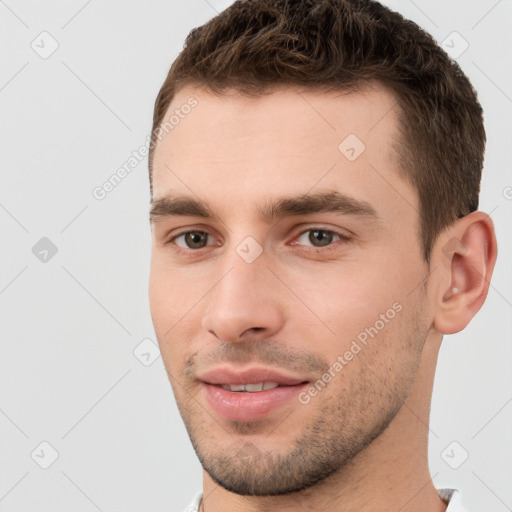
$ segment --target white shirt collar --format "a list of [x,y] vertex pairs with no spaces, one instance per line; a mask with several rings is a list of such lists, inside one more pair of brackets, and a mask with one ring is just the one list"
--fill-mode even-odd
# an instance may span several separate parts
[[[456,489],[443,488],[437,490],[440,496],[448,505],[446,512],[469,512],[464,506],[462,502],[460,490]],[[200,503],[202,496],[202,492],[196,494],[190,505],[186,508],[184,512],[198,512]]]

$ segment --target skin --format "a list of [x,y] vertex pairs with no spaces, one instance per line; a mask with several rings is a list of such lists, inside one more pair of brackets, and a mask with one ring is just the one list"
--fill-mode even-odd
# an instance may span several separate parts
[[[458,332],[466,326],[485,300],[496,256],[496,242],[492,220],[480,211],[454,222],[435,242],[430,268],[423,259],[418,232],[418,199],[416,191],[398,172],[398,158],[393,148],[399,143],[395,99],[384,89],[375,84],[350,94],[279,88],[259,98],[249,98],[230,90],[218,96],[203,88],[184,87],[173,99],[169,113],[194,96],[199,104],[157,144],[153,169],[153,202],[172,194],[189,196],[208,205],[217,216],[211,220],[192,215],[156,215],[152,222],[152,255],[149,293],[151,312],[164,363],[182,416],[197,453],[205,468],[203,483],[204,508],[207,512],[320,510],[367,511],[445,511],[446,505],[438,496],[428,468],[427,450],[430,403],[437,356],[443,334]],[[373,325],[395,303],[402,309],[306,404],[294,399],[257,421],[233,421],[217,416],[205,399],[197,374],[226,360],[236,369],[264,363],[315,383],[365,329]],[[256,211],[278,197],[330,191],[339,192],[370,205],[377,217],[336,212],[320,212],[263,220]],[[367,146],[357,159],[349,161],[337,147],[352,132]],[[250,235],[263,250],[253,263],[245,262],[235,248]],[[208,232],[205,248],[189,248],[184,237],[170,239],[188,230]],[[333,236],[325,246],[310,236],[316,228],[350,237]]]

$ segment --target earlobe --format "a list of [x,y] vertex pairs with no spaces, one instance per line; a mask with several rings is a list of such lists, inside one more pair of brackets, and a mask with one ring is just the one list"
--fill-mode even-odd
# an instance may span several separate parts
[[436,253],[435,257],[440,268],[439,278],[434,299],[435,304],[434,327],[443,334],[453,334],[464,329],[482,306],[486,298],[497,254],[497,245],[493,223],[489,216],[482,212],[473,212],[457,221],[444,233],[440,237],[434,249]]

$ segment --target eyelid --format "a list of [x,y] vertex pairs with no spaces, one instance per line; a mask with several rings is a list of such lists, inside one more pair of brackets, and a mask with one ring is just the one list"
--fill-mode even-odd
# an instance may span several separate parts
[[336,234],[342,238],[353,238],[355,235],[349,231],[349,230],[337,227],[337,228],[332,227],[328,226],[324,226],[315,224],[309,224],[304,228],[295,236],[297,237],[307,232],[316,230],[320,231],[324,231],[329,233]]
[[215,244],[210,244],[200,249],[192,249],[179,246],[173,242],[178,238],[189,233],[200,233],[205,234],[210,237],[214,239],[214,235],[207,229],[203,228],[188,228],[174,234],[170,236],[165,237],[165,241],[164,244],[174,243],[178,249],[180,249],[184,251],[188,251],[199,252],[200,250],[210,246],[217,245]]
[[[313,225],[309,227],[300,231],[293,239],[291,245],[304,247],[306,251],[312,251],[316,253],[332,250],[339,248],[340,243],[347,242],[353,239],[354,237],[351,233],[346,230],[340,228],[336,229],[332,229],[324,226]],[[296,240],[306,233],[312,231],[322,231],[334,235],[338,236],[340,240],[336,240],[329,244],[325,246],[316,247],[314,246],[304,246],[298,243]]]

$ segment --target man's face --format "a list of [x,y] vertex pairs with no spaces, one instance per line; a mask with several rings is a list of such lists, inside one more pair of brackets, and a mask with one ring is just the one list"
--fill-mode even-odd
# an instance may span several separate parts
[[[402,407],[414,381],[430,323],[424,283],[427,272],[418,237],[418,201],[416,191],[398,175],[398,159],[392,148],[399,141],[394,97],[379,87],[356,93],[295,92],[285,88],[254,100],[234,93],[216,96],[204,90],[185,88],[174,98],[165,120],[177,109],[183,114],[159,143],[155,153],[153,179],[154,222],[150,286],[151,312],[161,352],[185,425],[204,468],[217,483],[239,494],[280,494],[306,488],[339,470],[383,431]],[[214,216],[204,216],[177,198],[197,201]],[[192,109],[182,107],[192,95],[198,104]]]

